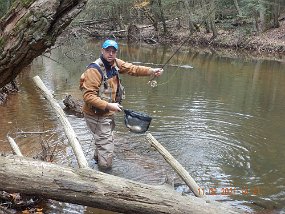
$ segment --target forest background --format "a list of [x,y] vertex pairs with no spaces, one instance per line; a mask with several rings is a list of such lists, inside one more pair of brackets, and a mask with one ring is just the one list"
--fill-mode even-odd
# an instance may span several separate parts
[[73,23],[74,31],[74,35],[76,29],[93,37],[107,37],[124,38],[134,42],[144,42],[152,44],[180,44],[186,41],[192,46],[223,48],[235,50],[242,50],[251,52],[253,54],[285,54],[285,0],[185,0],[144,0],[140,1],[120,0],[112,0],[107,2],[102,0],[89,0],[86,8]]
[[[86,33],[92,37],[107,37],[126,38],[130,41],[137,42],[145,42],[153,44],[179,44],[190,36],[188,43],[192,45],[218,47],[228,48],[237,50],[248,50],[252,52],[265,53],[285,53],[285,0],[176,0],[111,0],[107,2],[102,0],[89,0],[85,9],[72,24],[73,31],[72,32],[78,36],[79,28],[81,33]],[[2,0],[0,3],[0,16],[2,17],[13,5],[14,0]],[[22,0],[21,1],[28,4],[29,0]]]

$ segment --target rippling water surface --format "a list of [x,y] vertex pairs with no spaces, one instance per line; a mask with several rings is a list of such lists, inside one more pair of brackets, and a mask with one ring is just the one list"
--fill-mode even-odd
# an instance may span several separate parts
[[[209,198],[231,204],[246,211],[252,212],[261,210],[285,212],[285,169],[284,164],[285,112],[285,62],[220,57],[212,54],[189,51],[177,54],[165,68],[163,76],[158,79],[158,86],[153,88],[148,85],[148,77],[138,77],[121,76],[127,92],[123,107],[150,114],[153,118],[149,131],[185,168]],[[78,89],[78,81],[87,64],[95,60],[101,50],[98,42],[67,41],[65,44],[53,50],[51,54],[37,58],[30,67],[19,77],[20,93],[10,97],[5,106],[0,106],[1,113],[0,124],[0,138],[1,152],[9,152],[10,148],[6,139],[7,134],[15,138],[25,156],[34,156],[40,152],[43,139],[56,147],[56,161],[63,164],[76,167],[76,161],[64,135],[63,130],[47,101],[43,99],[33,83],[32,76],[39,75],[61,105],[65,95],[70,94],[77,99],[81,98],[81,93]],[[167,164],[157,151],[149,147],[144,135],[130,133],[124,126],[122,113],[118,113],[116,120],[116,154],[111,174],[150,184],[163,184],[167,179],[173,183],[177,191],[189,193],[189,189]],[[119,57],[127,61],[154,67],[159,66],[169,58],[174,50],[163,48],[151,48],[121,45]],[[92,137],[83,119],[72,115],[67,116],[78,136],[91,167],[96,168],[96,164],[92,161],[93,151]],[[57,202],[51,202],[46,205],[47,213],[99,213],[103,212],[92,208]],[[44,134],[21,134],[20,131],[48,131]]]

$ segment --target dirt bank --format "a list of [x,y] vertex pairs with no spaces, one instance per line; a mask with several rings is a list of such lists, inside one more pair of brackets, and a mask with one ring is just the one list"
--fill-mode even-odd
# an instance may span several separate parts
[[157,32],[154,29],[153,25],[133,25],[126,27],[126,30],[108,30],[108,26],[106,23],[102,25],[98,24],[92,25],[88,23],[75,24],[69,28],[69,30],[65,32],[64,39],[71,35],[77,37],[86,36],[90,38],[103,39],[112,37],[117,40],[126,40],[131,42],[154,46],[160,45],[175,46],[179,47],[183,41],[187,40],[187,41],[180,50],[194,49],[200,52],[206,51],[212,53],[218,54],[222,56],[256,58],[284,61],[285,59],[285,17],[280,20],[280,27],[272,29],[258,35],[256,32],[251,32],[252,27],[252,23],[247,23],[237,26],[233,26],[234,20],[228,20],[227,23],[216,23],[218,34],[217,38],[212,38],[213,34],[211,33],[206,33],[206,30],[201,26],[199,31],[190,34],[187,26],[183,26],[175,19],[167,22],[167,33]]
[[212,39],[212,34],[210,33],[208,34],[204,32],[199,32],[195,33],[191,36],[190,43],[201,46],[209,46],[221,48],[228,48],[234,50],[240,50],[249,51],[267,54],[271,53],[280,54],[285,54],[285,21],[282,21],[279,28],[271,29],[259,35],[253,35],[251,36],[243,34],[238,30],[219,30],[216,38]]
[[[202,28],[200,32],[196,32],[191,35],[187,43],[180,49],[197,49],[197,51],[205,51],[217,54],[224,56],[239,57],[276,60],[281,61],[285,61],[285,19],[280,20],[280,27],[278,28],[271,29],[259,35],[250,35],[246,34],[242,28],[238,28],[234,27],[227,29],[218,26],[218,35],[216,38],[212,38],[212,33],[206,33]],[[161,36],[157,39],[160,44],[169,45],[174,45],[179,46],[183,41],[189,37],[189,32],[185,29],[179,29],[175,28],[170,28],[169,32],[167,36]],[[153,37],[154,33],[149,29],[142,33],[143,38]]]

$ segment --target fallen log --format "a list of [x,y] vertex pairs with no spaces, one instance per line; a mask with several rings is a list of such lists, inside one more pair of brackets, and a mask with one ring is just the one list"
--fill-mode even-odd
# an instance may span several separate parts
[[143,184],[126,179],[88,169],[76,169],[23,157],[13,156],[6,157],[0,156],[0,189],[7,191],[14,191],[34,195],[38,195],[55,200],[88,206],[123,213],[134,213],[138,214],[157,213],[171,214],[188,213],[239,213],[239,211],[233,209],[224,204],[213,202],[207,203],[205,200],[191,196],[183,196],[179,193],[174,191],[165,191],[164,186],[155,186]]

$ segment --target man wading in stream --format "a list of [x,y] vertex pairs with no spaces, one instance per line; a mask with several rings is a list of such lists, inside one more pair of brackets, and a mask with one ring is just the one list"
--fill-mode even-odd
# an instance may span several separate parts
[[115,127],[114,116],[115,112],[119,112],[123,110],[120,104],[124,96],[124,89],[119,78],[119,74],[123,74],[126,73],[133,76],[160,76],[164,70],[160,68],[153,68],[142,66],[137,66],[119,59],[116,57],[118,49],[118,45],[116,41],[112,40],[107,40],[102,44],[101,56],[94,62],[90,64],[80,78],[80,88],[83,92],[83,101],[84,99],[83,111],[86,122],[93,134],[95,139],[95,149],[94,158],[98,163],[99,168],[104,169],[110,169],[112,165],[114,146],[113,131]]

